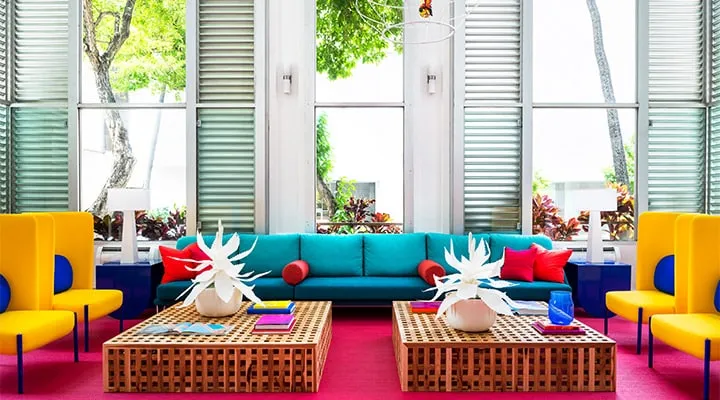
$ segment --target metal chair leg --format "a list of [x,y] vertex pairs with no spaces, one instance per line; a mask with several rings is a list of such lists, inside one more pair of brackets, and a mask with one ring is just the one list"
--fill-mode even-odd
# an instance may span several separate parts
[[609,319],[608,314],[609,312],[606,307],[604,315],[604,335],[607,336],[608,334],[608,321]]
[[703,400],[710,400],[710,369],[711,347],[711,341],[708,337],[705,341],[704,364],[704,373],[703,396]]
[[85,352],[89,352],[89,306],[85,304],[84,309],[84,350]]
[[19,394],[24,394],[23,379],[23,343],[22,334],[18,334],[16,337],[17,364],[17,374],[18,380],[17,385]]
[[120,333],[122,333],[124,329],[124,322],[123,317],[120,317],[119,320],[119,329]]
[[78,324],[78,317],[77,313],[73,313],[74,315],[73,339],[74,358],[74,362],[79,362],[79,335],[78,331],[79,329]]
[[648,338],[649,342],[648,351],[648,366],[649,368],[653,368],[653,347],[654,341],[651,327],[652,315],[649,319],[648,330]]
[[641,355],[642,333],[643,309],[642,306],[638,310],[638,314],[637,335],[637,343],[636,354]]

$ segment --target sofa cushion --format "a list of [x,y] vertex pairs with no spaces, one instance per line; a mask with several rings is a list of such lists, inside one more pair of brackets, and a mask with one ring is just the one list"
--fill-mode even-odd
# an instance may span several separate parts
[[431,299],[435,292],[422,292],[430,286],[418,276],[410,277],[314,277],[310,276],[295,287],[295,300],[406,300]]
[[308,263],[311,277],[331,276],[335,277],[346,276],[363,276],[363,235],[337,235],[305,234],[300,236],[300,258]]
[[[450,267],[445,260],[445,249],[449,249],[452,239],[455,255],[459,259],[463,256],[467,258],[469,256],[468,249],[468,235],[457,235],[434,233],[429,233],[426,235],[428,259],[436,262],[442,266],[448,274],[456,272],[454,268]],[[476,241],[476,245],[479,245],[481,238],[488,244],[489,236],[486,234],[472,234]]]
[[572,250],[570,249],[547,250],[543,247],[537,244],[532,244],[532,248],[537,249],[537,254],[534,265],[534,279],[537,281],[544,281],[560,283],[565,283],[566,279],[564,269],[568,261],[572,254]]
[[498,234],[490,234],[490,248],[491,254],[489,262],[493,262],[502,258],[505,246],[514,250],[525,250],[530,248],[533,243],[537,244],[549,250],[552,249],[552,241],[547,237],[543,235],[536,235],[532,236],[526,235]]
[[416,276],[419,263],[426,259],[426,239],[424,233],[411,233],[390,235],[384,234],[371,234],[363,235],[364,275],[369,276]]
[[[293,298],[293,287],[284,282],[283,278],[274,278],[262,277],[249,284],[255,284],[254,292],[261,300],[288,300]],[[184,281],[177,281],[161,284],[157,288],[157,299],[155,303],[159,305],[171,305],[179,301],[177,298],[182,292],[190,286],[191,282],[189,279]]]
[[422,260],[418,266],[418,275],[431,286],[435,286],[435,277],[439,278],[444,277],[446,273],[443,267],[439,264],[431,260]]
[[70,261],[65,257],[61,255],[54,255],[54,294],[58,294],[67,291],[72,287],[73,281],[73,270]]
[[306,278],[309,274],[309,266],[306,261],[300,260],[295,260],[285,266],[282,272],[282,277],[285,282],[291,285],[296,285]]
[[537,250],[534,246],[526,250],[514,250],[510,248],[504,248],[505,256],[504,262],[500,272],[500,278],[506,280],[514,280],[532,282],[533,278],[535,259],[537,255]]
[[674,295],[675,290],[674,283],[674,255],[669,255],[662,258],[657,264],[654,273],[654,285],[657,290],[670,295]]
[[508,282],[516,284],[502,289],[511,299],[518,300],[549,301],[551,291],[573,291],[569,284],[542,281],[526,282],[509,280]]
[[[281,277],[283,268],[289,263],[299,259],[299,234],[278,234],[268,235],[238,234],[240,241],[239,252],[249,250],[257,237],[257,243],[252,253],[239,262],[245,264],[243,271],[254,271],[257,273],[268,271],[272,271],[266,277]],[[190,239],[186,237],[179,239],[175,246],[179,249],[182,249],[196,242],[196,236],[191,236]],[[215,235],[202,235],[205,242],[209,247],[214,239]],[[222,237],[223,244],[227,242],[232,236],[232,234],[227,234]]]

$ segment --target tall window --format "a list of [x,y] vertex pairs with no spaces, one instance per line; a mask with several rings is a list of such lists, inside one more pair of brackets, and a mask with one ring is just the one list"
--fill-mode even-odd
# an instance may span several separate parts
[[140,232],[147,240],[174,239],[184,234],[186,193],[185,120],[185,1],[112,2],[96,0],[87,0],[82,11],[83,32],[79,123],[81,150],[80,192],[80,209],[91,211],[96,217],[96,234],[103,239],[117,239],[119,229],[113,229],[114,219],[110,217],[115,210],[106,209],[108,188],[139,187],[150,189],[151,209],[137,216]]
[[614,188],[617,192],[617,212],[602,212],[605,239],[626,240],[634,238],[635,197],[635,164],[637,121],[635,22],[635,2],[624,0],[595,0],[589,1],[543,0],[533,2],[532,60],[533,120],[532,126],[533,190],[532,210],[533,233],[542,233],[556,240],[572,240],[583,236],[589,215],[574,199],[580,192],[593,188]]
[[[402,29],[390,29],[384,38],[380,31],[371,29],[363,17],[342,2],[318,2],[316,33],[317,46],[316,107],[316,216],[318,233],[352,233],[356,232],[395,233],[402,232],[404,180],[403,152],[404,144],[404,125]],[[402,23],[403,17],[401,2],[389,1],[390,7],[382,6],[380,12],[371,5],[360,1],[361,14],[385,19],[387,23]]]
[[8,61],[7,63],[8,37],[8,7],[7,2],[0,3],[0,213],[7,213],[10,211],[9,174],[9,128],[8,124],[9,120],[8,79]]
[[521,0],[504,0],[478,3],[465,21],[465,78],[464,121],[459,121],[464,124],[464,227],[466,231],[481,232],[493,231],[519,232],[521,228],[521,146],[522,124],[521,67]]

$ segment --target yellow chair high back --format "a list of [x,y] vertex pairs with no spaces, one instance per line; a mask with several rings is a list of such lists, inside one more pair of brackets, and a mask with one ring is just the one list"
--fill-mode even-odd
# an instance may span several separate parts
[[695,219],[692,229],[690,261],[691,267],[688,272],[688,280],[687,307],[688,313],[697,314],[708,314],[719,313],[714,304],[715,293],[720,282],[720,216],[702,216]]
[[39,255],[37,236],[37,223],[34,217],[21,215],[0,215],[0,272],[8,281],[11,291],[11,296],[8,311],[31,310],[40,310],[42,302],[40,279],[40,270],[38,264]]
[[45,310],[53,310],[54,282],[54,276],[55,272],[54,263],[54,222],[52,217],[47,214],[32,214],[22,214],[30,216],[35,220],[38,238],[37,243],[39,273],[40,305],[40,309]]
[[691,235],[693,222],[699,214],[684,214],[677,217],[675,224],[675,252],[674,287],[675,313],[688,313],[688,278],[689,268],[691,261],[692,248],[691,246],[692,242]]
[[85,212],[50,212],[49,215],[54,219],[55,253],[66,257],[70,262],[73,268],[73,282],[72,289],[92,289],[94,276],[94,222],[92,214]]
[[676,224],[676,220],[682,213],[660,212],[644,212],[638,217],[637,238],[637,252],[635,269],[636,281],[636,290],[656,290],[654,283],[654,276],[656,265],[662,258],[675,252],[675,242],[676,236],[675,232]]

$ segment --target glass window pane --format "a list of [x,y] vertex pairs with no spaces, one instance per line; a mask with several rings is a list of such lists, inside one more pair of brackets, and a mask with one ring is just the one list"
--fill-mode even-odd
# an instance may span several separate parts
[[[317,186],[317,213],[318,231],[343,233],[360,232],[393,233],[402,231],[404,198],[403,133],[403,108],[363,109],[358,108],[330,109],[317,108]],[[348,223],[363,223],[360,225],[352,225]]]
[[[107,196],[103,187],[148,187],[151,193],[151,205],[150,216],[171,230],[162,229],[163,235],[148,233],[145,239],[156,240],[172,240],[174,236],[183,236],[185,228],[186,182],[186,148],[185,111],[176,109],[141,109],[125,110],[85,109],[80,112],[80,126],[82,150],[81,159],[81,209],[90,211],[99,218],[109,214],[105,206]],[[168,215],[178,211],[181,217],[177,227]],[[127,145],[121,145],[123,135],[117,132],[126,133]],[[130,156],[135,162],[122,162]]]
[[[604,223],[604,239],[632,240],[634,236],[635,147],[636,128],[636,111],[632,109],[618,110],[592,109],[535,109],[533,115],[533,232],[544,233],[556,240],[568,240],[582,238],[585,234],[581,226],[587,222],[581,208],[572,204],[574,194],[589,189],[613,187],[618,191],[618,213],[602,213],[604,222],[609,221],[613,223],[611,229]],[[619,131],[613,131],[622,140],[616,144],[624,149],[615,160],[608,124],[608,112],[617,112]],[[579,220],[579,224],[573,225],[572,218]],[[623,173],[627,175],[627,179],[622,178]],[[625,173],[622,167],[625,162]]]
[[[384,0],[377,4],[362,1],[357,3],[360,13],[355,10],[355,2],[322,1],[317,3],[316,34],[316,101],[321,103],[334,102],[401,102],[403,98],[403,60],[400,43],[402,43],[401,32],[396,29],[389,29],[386,39],[381,33],[385,27],[403,21],[402,2],[395,0]],[[372,16],[372,22],[367,18]]]
[[612,102],[611,97],[617,102],[636,102],[636,63],[635,30],[636,6],[635,1],[623,0],[597,0],[589,1],[567,0],[543,0],[533,2],[533,102]]
[[[123,14],[125,2],[111,1],[95,2],[92,9],[83,9],[83,21],[100,21],[94,27],[83,24],[84,39],[82,69],[81,102],[88,103],[175,103],[184,102],[185,78],[185,1],[139,1],[135,4],[131,25],[125,28],[120,24],[120,30],[126,29],[130,33],[124,41],[115,33],[116,19]],[[108,66],[102,61],[108,54],[117,51]]]

